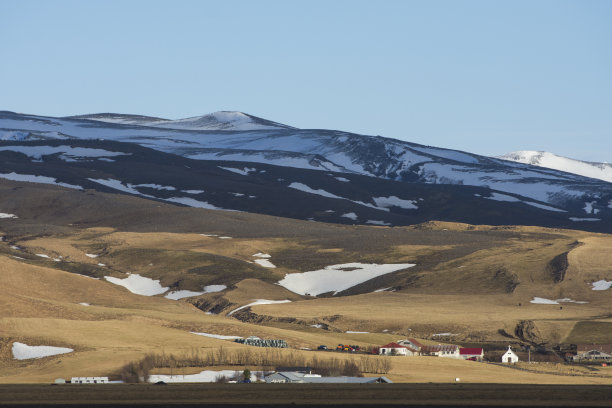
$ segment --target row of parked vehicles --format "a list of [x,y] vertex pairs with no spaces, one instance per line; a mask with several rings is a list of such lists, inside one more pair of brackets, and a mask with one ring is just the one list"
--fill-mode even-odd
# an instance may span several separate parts
[[[335,349],[335,351],[344,352],[358,352],[361,350],[359,345],[352,345],[338,344]],[[323,350],[327,351],[330,350],[326,345],[320,345],[317,350]]]

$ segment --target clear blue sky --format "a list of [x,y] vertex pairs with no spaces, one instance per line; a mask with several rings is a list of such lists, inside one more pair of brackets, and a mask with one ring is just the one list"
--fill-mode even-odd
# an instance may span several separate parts
[[612,162],[612,0],[446,1],[251,1],[92,1],[52,1],[0,0],[0,110],[59,116],[99,112],[135,113],[172,118],[195,116],[219,110],[237,110],[303,128],[330,128],[388,137],[485,154],[499,154],[520,149],[545,150],[580,159]]

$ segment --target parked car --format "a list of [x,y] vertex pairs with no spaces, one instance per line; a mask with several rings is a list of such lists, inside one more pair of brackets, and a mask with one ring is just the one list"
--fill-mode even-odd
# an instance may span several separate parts
[[328,350],[328,347],[325,345],[321,345],[316,349],[321,350]]

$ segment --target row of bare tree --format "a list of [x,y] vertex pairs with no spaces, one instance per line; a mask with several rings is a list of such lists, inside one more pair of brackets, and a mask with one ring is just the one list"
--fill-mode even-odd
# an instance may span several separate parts
[[122,367],[119,374],[123,382],[132,383],[147,381],[150,371],[155,368],[167,368],[171,370],[188,367],[245,366],[256,367],[261,371],[275,370],[279,367],[310,367],[313,373],[320,374],[324,376],[361,376],[365,373],[386,374],[392,369],[391,357],[369,356],[352,357],[347,359],[339,359],[335,357],[321,358],[316,355],[311,356],[286,349],[256,348],[232,349],[228,350],[221,347],[217,349],[193,349],[181,354],[156,353],[148,354],[141,359],[127,364]]

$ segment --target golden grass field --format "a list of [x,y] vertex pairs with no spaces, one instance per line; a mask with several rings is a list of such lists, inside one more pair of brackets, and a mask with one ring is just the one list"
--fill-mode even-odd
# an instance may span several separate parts
[[[519,321],[533,322],[532,340],[549,345],[576,342],[612,342],[612,291],[592,291],[589,283],[602,279],[612,280],[611,262],[612,235],[528,227],[494,227],[434,222],[414,227],[393,228],[340,226],[213,211],[180,208],[125,196],[123,207],[144,206],[148,221],[155,222],[158,207],[168,212],[153,232],[142,219],[114,218],[102,208],[111,195],[97,193],[87,212],[100,206],[95,222],[84,223],[85,213],[74,210],[74,220],[63,210],[57,220],[42,211],[37,215],[32,207],[25,209],[18,219],[0,219],[0,298],[0,383],[48,383],[58,377],[114,375],[125,364],[152,352],[177,353],[213,349],[253,349],[228,341],[194,335],[189,331],[287,340],[291,348],[287,353],[324,358],[356,358],[347,354],[302,350],[324,344],[334,347],[337,343],[375,346],[413,336],[427,343],[439,342],[517,344],[525,342],[514,334]],[[489,364],[428,357],[395,357],[388,377],[397,382],[454,382],[457,376],[464,382],[490,382],[528,384],[612,384],[612,368],[583,369],[553,364],[518,365],[520,369]],[[298,295],[274,284],[287,273],[302,272],[341,262],[417,263],[417,267],[383,276],[358,286],[340,296],[315,298]],[[176,301],[157,296],[141,296],[101,279],[81,276],[76,273],[100,278],[134,273],[160,280],[162,285],[178,289],[197,290],[207,284],[226,284],[228,290]],[[31,345],[48,345],[74,348],[73,353],[33,360],[13,360],[10,347],[15,340]],[[256,299],[292,300],[283,304],[254,306],[229,318],[224,314]],[[253,263],[255,252],[270,253],[277,268],[265,268]],[[567,263],[562,280],[556,282],[553,258],[566,253]],[[569,298],[589,303],[531,304],[535,296],[551,299]],[[62,194],[43,188],[45,194],[55,194],[61,208]],[[435,338],[436,333],[453,333],[451,337]],[[200,234],[228,235],[230,240]],[[36,256],[62,257],[60,262]],[[219,314],[203,313],[215,306]],[[329,330],[314,328],[313,324],[324,324]],[[373,292],[391,286],[395,291]],[[344,331],[362,331],[370,333],[351,334]],[[91,259],[86,253],[99,254]]]

